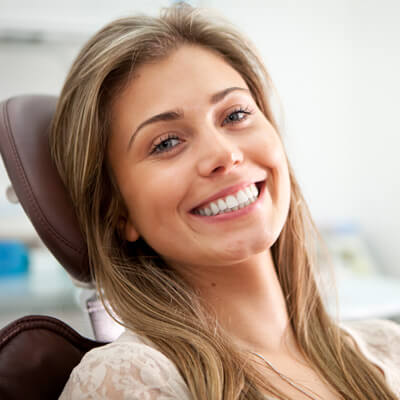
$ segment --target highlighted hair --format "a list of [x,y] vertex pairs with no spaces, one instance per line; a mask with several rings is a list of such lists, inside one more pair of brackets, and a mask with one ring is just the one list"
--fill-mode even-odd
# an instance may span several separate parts
[[[114,21],[95,34],[82,49],[72,66],[60,96],[50,136],[51,153],[60,175],[70,194],[83,232],[87,241],[92,275],[105,306],[109,303],[123,325],[148,339],[176,365],[188,387],[193,399],[202,400],[264,399],[267,393],[279,399],[289,399],[261,374],[233,344],[189,285],[182,279],[141,239],[134,243],[125,242],[118,231],[118,218],[127,211],[106,158],[108,139],[110,135],[110,106],[114,97],[139,65],[165,57],[184,44],[200,46],[218,54],[243,77],[260,109],[278,131],[270,103],[273,86],[261,59],[254,47],[244,36],[222,18],[184,4],[176,4],[164,10],[159,18],[140,15]],[[326,312],[316,281],[316,249],[320,239],[289,162],[291,185],[291,199],[288,217],[281,233],[271,250],[277,274],[285,297],[290,320],[301,351],[323,380],[336,390],[345,400],[396,400],[395,396],[386,384],[382,375],[349,341],[347,335]]]

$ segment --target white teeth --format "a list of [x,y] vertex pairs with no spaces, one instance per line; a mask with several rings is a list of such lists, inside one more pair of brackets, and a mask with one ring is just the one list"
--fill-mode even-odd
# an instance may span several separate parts
[[248,199],[248,197],[241,189],[237,194],[236,196],[239,203],[245,203]]
[[218,214],[220,210],[219,209],[217,205],[213,202],[210,204],[211,210],[213,214],[214,215]]
[[246,203],[249,199],[248,197],[243,190],[241,190],[237,193],[236,197],[239,202],[239,209],[245,207]]
[[252,184],[250,187],[250,188],[252,192],[255,197],[258,195],[258,190],[255,184]]
[[253,197],[253,194],[250,188],[251,187],[246,187],[245,190],[246,193],[249,198]]
[[222,212],[226,210],[228,207],[224,200],[220,199],[217,202],[218,207]]
[[210,203],[207,207],[204,207],[195,211],[195,213],[204,216],[214,216],[219,214],[226,213],[240,209],[246,207],[252,203],[257,199],[259,193],[258,189],[255,184],[252,184],[247,187],[238,191],[235,195],[229,195],[224,199],[219,199]]
[[228,208],[233,208],[239,205],[239,203],[237,199],[232,195],[230,195],[226,197],[226,203]]

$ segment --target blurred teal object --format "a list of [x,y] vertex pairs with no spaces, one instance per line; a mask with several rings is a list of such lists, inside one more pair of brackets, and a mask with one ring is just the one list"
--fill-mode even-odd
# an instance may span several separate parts
[[17,276],[25,275],[28,273],[29,259],[29,254],[27,247],[23,243],[16,241],[0,241],[0,279],[4,277]]

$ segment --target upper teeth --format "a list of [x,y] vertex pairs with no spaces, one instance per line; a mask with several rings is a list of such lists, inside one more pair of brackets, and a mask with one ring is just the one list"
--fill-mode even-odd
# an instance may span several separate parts
[[256,200],[258,195],[258,189],[254,183],[241,190],[233,194],[218,199],[211,202],[205,206],[194,211],[196,214],[200,214],[206,216],[210,216],[237,210],[246,206],[250,204]]

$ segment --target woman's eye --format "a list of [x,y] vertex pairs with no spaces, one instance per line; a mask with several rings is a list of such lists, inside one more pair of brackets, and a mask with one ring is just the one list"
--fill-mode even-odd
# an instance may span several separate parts
[[229,124],[233,124],[238,123],[246,119],[248,115],[250,115],[253,113],[248,109],[243,109],[241,108],[234,111],[227,116],[223,122],[223,126],[227,123]]
[[168,137],[162,140],[158,143],[154,145],[153,146],[151,150],[150,154],[159,153],[164,153],[170,151],[179,144],[180,140],[177,136],[173,135],[168,135]]

